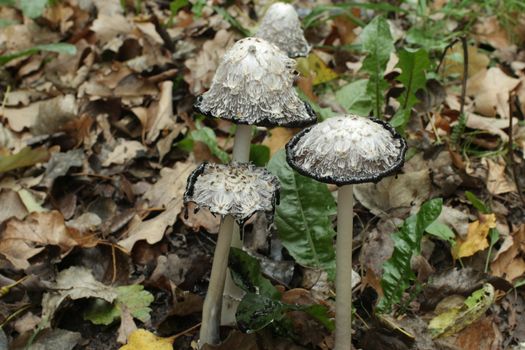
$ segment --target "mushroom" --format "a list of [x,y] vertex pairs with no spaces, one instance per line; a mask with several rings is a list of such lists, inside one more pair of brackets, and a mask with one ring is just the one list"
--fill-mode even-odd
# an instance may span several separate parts
[[382,178],[396,172],[403,166],[406,149],[406,142],[388,123],[374,118],[367,118],[354,115],[344,115],[330,118],[321,123],[305,129],[293,137],[286,146],[287,160],[291,167],[303,175],[313,178],[319,181],[338,185],[337,241],[336,246],[336,325],[335,350],[351,350],[351,341],[352,261],[351,257],[353,233],[353,184],[378,181]]
[[275,45],[263,39],[250,37],[239,40],[227,51],[218,67],[209,90],[197,98],[194,108],[203,115],[234,121],[238,125],[234,142],[233,161],[248,162],[251,138],[251,125],[271,127],[277,126],[290,127],[302,127],[315,123],[317,118],[309,104],[300,100],[293,86],[295,61],[291,59]]
[[234,163],[227,165],[204,163],[195,169],[189,177],[184,197],[184,203],[193,202],[197,205],[197,209],[206,208],[213,214],[219,214],[222,218],[212,265],[208,290],[204,301],[200,334],[200,345],[209,344],[216,344],[220,342],[219,331],[221,316],[222,300],[228,262],[228,256],[233,234],[234,220],[242,228],[245,222],[256,212],[265,212],[270,223],[273,219],[275,206],[278,201],[279,182],[277,178],[264,168],[260,168],[248,163]]
[[262,20],[258,30],[254,36],[270,41],[282,50],[286,52],[290,58],[307,56],[311,48],[305,38],[297,12],[291,4],[281,2],[277,2],[270,6]]

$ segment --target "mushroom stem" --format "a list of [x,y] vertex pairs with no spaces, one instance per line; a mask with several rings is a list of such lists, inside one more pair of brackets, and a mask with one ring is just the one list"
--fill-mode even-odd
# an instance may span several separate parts
[[199,347],[201,347],[205,344],[209,344],[214,345],[220,343],[219,327],[220,325],[223,294],[228,263],[229,252],[233,234],[234,220],[233,216],[227,215],[222,220],[219,231],[212,266],[208,290],[204,301],[202,317],[202,322],[200,330]]
[[235,135],[233,153],[233,161],[242,162],[248,162],[249,160],[251,139],[252,135],[251,130],[251,125],[238,124]]
[[[244,294],[244,293],[232,280],[229,270],[226,276],[223,301],[223,310],[221,318],[221,325],[235,325],[236,322],[235,315],[238,305]],[[233,161],[240,162],[249,162],[250,149],[252,134],[252,128],[250,125],[238,124],[235,135],[233,153]],[[241,238],[239,225],[235,223],[233,226],[233,235],[231,245],[233,247],[242,249],[243,245]]]
[[352,304],[352,254],[353,232],[353,185],[345,185],[338,188],[338,199],[336,257],[336,319],[335,350],[351,350]]

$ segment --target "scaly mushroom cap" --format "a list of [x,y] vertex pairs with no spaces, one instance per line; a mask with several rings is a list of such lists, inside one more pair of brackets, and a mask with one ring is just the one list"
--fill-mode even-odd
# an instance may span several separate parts
[[286,146],[287,161],[295,169],[302,174],[322,182],[340,185],[379,181],[382,178],[395,172],[403,166],[406,149],[406,142],[388,123],[374,118],[367,118],[354,115],[344,115],[330,118],[321,123],[305,129],[293,137]]
[[298,127],[310,125],[316,122],[316,115],[308,104],[300,100],[293,86],[295,61],[287,57],[285,53],[272,44],[262,39],[250,37],[238,41],[227,51],[218,67],[209,90],[198,98],[194,106],[196,110],[205,115],[230,120],[236,123],[271,127],[273,126]]
[[304,36],[298,16],[297,12],[292,5],[280,2],[277,2],[270,6],[262,20],[258,30],[255,36],[266,40],[273,43],[282,50],[286,52],[290,58],[307,56],[311,48],[308,44]]
[[184,197],[184,203],[195,202],[198,208],[204,207],[209,209],[213,214],[226,215],[232,215],[241,226],[256,212],[263,211],[269,216],[273,216],[280,188],[278,179],[266,169],[257,167],[248,163],[233,163],[226,165],[209,163],[205,162],[195,169],[189,177]]

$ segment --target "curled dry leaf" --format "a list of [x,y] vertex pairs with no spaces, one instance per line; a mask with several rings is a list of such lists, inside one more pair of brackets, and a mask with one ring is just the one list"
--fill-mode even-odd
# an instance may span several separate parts
[[452,254],[455,259],[471,256],[478,252],[490,247],[487,238],[490,229],[496,227],[496,218],[495,214],[488,214],[484,215],[482,214],[478,220],[469,224],[467,235],[465,239],[458,238],[454,247],[452,247]]
[[430,178],[428,168],[395,176],[387,177],[376,183],[359,184],[354,187],[354,193],[357,200],[374,214],[380,217],[385,218],[394,216],[401,217],[408,213],[413,206],[418,206],[429,198],[431,186]]
[[480,71],[468,80],[467,89],[467,95],[474,96],[475,108],[475,112],[491,117],[498,115],[503,118],[508,118],[509,114],[509,106],[508,101],[509,93],[517,87],[521,80],[506,75],[499,67],[493,67],[486,70]]
[[172,101],[173,81],[166,81],[161,84],[161,92],[156,115],[152,118],[148,119],[146,141],[149,144],[155,141],[158,137],[161,131],[166,130],[173,130],[176,126],[175,119],[173,116],[173,103]]
[[25,269],[30,265],[28,260],[43,250],[48,245],[53,245],[58,246],[64,255],[79,244],[72,236],[69,229],[65,226],[64,219],[61,213],[57,211],[50,212],[36,212],[31,214],[23,220],[13,219],[8,221],[5,228],[0,234],[0,253],[4,255],[17,269]]
[[506,249],[497,255],[495,259],[491,264],[491,271],[493,275],[507,279],[509,282],[513,282],[517,278],[525,274],[525,225],[521,225],[511,236],[512,240],[510,247],[508,245],[504,247],[502,246],[500,250]]
[[[177,175],[169,180],[176,180],[171,183],[173,188],[177,190],[170,191],[172,199],[165,203],[161,202],[167,200],[160,191],[160,187],[153,188],[148,191],[150,200],[158,204],[165,204],[166,210],[152,219],[141,222],[130,229],[127,237],[117,243],[129,251],[130,251],[138,240],[146,240],[150,245],[158,242],[162,239],[167,228],[175,223],[177,217],[181,210],[183,203],[183,196],[187,178],[194,169],[196,165],[192,163],[179,163],[176,165]],[[166,187],[161,189],[166,191]]]
[[130,161],[147,152],[147,148],[138,141],[122,139],[116,139],[117,143],[111,151],[102,153],[101,162],[102,166],[107,167],[113,164],[117,164],[120,165],[125,164]]
[[496,195],[509,192],[513,192],[517,191],[516,185],[506,174],[506,166],[505,162],[501,159],[496,159],[496,161],[489,158],[483,158],[481,162],[486,162],[488,166],[488,173],[486,181],[488,191],[492,194]]

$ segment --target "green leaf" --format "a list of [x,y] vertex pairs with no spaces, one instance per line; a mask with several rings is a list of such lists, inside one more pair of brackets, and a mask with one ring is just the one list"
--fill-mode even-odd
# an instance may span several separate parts
[[143,285],[130,285],[128,286],[122,286],[115,288],[117,295],[115,302],[111,304],[99,299],[96,299],[84,315],[84,319],[88,320],[95,324],[99,324],[108,325],[112,323],[117,319],[121,317],[122,307],[126,307],[127,309],[133,317],[143,322],[146,322],[150,320],[150,314],[151,310],[148,306],[153,302],[154,298],[153,295],[147,291],[145,291]]
[[480,213],[487,214],[491,213],[491,212],[487,205],[479,198],[473,193],[469,191],[465,191],[465,195],[467,199]]
[[0,19],[0,28],[6,27],[12,25],[20,23],[14,20],[6,19]]
[[277,289],[273,286],[269,280],[263,277],[261,271],[259,263],[257,259],[249,255],[241,249],[232,247],[230,250],[229,259],[229,265],[233,280],[240,288],[247,292],[260,295],[274,299],[280,299],[280,294]]
[[292,311],[303,311],[312,317],[321,324],[331,331],[335,328],[332,320],[329,316],[327,308],[321,305],[295,305],[283,303],[277,300],[263,296],[251,293],[247,293],[239,304],[236,314],[236,319],[240,330],[249,333],[258,331],[270,325],[281,326],[289,324],[287,317],[287,312]]
[[281,184],[280,203],[276,210],[275,222],[279,236],[287,250],[299,264],[326,270],[332,279],[335,275],[335,254],[333,244],[334,233],[330,217],[336,214],[336,207],[335,202],[326,185],[301,175],[295,171],[287,164],[284,149],[274,155],[268,165],[268,169],[279,178]]
[[191,132],[191,137],[193,141],[197,141],[206,144],[209,148],[213,155],[220,159],[224,163],[228,163],[229,157],[226,152],[219,148],[216,137],[215,132],[211,128],[204,126],[200,126],[197,124],[198,129]]
[[426,232],[440,239],[447,241],[452,245],[456,245],[455,235],[454,233],[448,226],[437,221],[435,221],[429,225],[426,229]]
[[319,116],[319,121],[323,121],[336,115],[337,114],[331,110],[333,109],[329,108],[323,108],[313,101],[309,99],[303,91],[299,89],[296,89],[296,90],[298,94],[301,99],[308,102],[316,114],[317,115]]
[[187,0],[173,0],[175,1],[171,1],[170,6],[171,16],[176,16],[179,10],[189,4],[189,1]]
[[50,155],[47,149],[43,148],[32,149],[28,147],[26,147],[19,152],[13,155],[5,156],[4,157],[0,156],[0,174],[8,171],[20,168],[31,166],[38,163],[47,161]]
[[384,101],[384,91],[388,88],[388,84],[383,77],[386,66],[390,57],[390,53],[394,50],[394,43],[390,31],[388,22],[383,17],[379,16],[373,19],[362,31],[359,38],[363,49],[368,55],[363,62],[361,70],[369,74],[369,81],[367,87],[367,91],[372,101],[374,116],[378,118],[382,118],[382,113]]
[[426,80],[425,71],[429,68],[431,63],[429,57],[428,52],[423,49],[413,50],[403,49],[398,52],[399,61],[396,67],[401,68],[401,74],[395,79],[402,83],[405,89],[399,100],[401,106],[392,120],[391,123],[399,132],[403,132],[410,118],[412,108],[417,104],[419,100],[416,96],[417,91],[425,88]]
[[367,93],[368,79],[362,79],[353,82],[344,86],[336,92],[336,99],[339,104],[349,113],[365,116],[369,115],[372,108],[371,99]]
[[31,18],[36,18],[42,15],[47,4],[48,4],[48,0],[19,0],[19,7],[22,11],[24,15],[25,16]]
[[257,144],[251,144],[250,149],[250,155],[249,157],[251,162],[252,162],[256,165],[262,167],[266,166],[270,158],[270,150],[268,146]]
[[5,55],[0,56],[0,66],[4,65],[10,61],[18,58],[27,56],[32,55],[41,51],[45,51],[52,52],[68,54],[73,55],[76,53],[76,48],[74,45],[66,43],[54,43],[52,44],[38,45],[32,48],[25,50]]
[[381,284],[384,295],[377,307],[379,312],[389,312],[392,306],[401,301],[404,292],[415,279],[415,275],[411,268],[411,260],[413,256],[419,254],[421,241],[423,234],[429,225],[437,219],[441,212],[442,206],[442,198],[437,198],[425,202],[421,207],[418,213],[407,218],[397,232],[392,235],[394,243],[394,250],[391,258],[383,264],[383,275],[381,280]]

